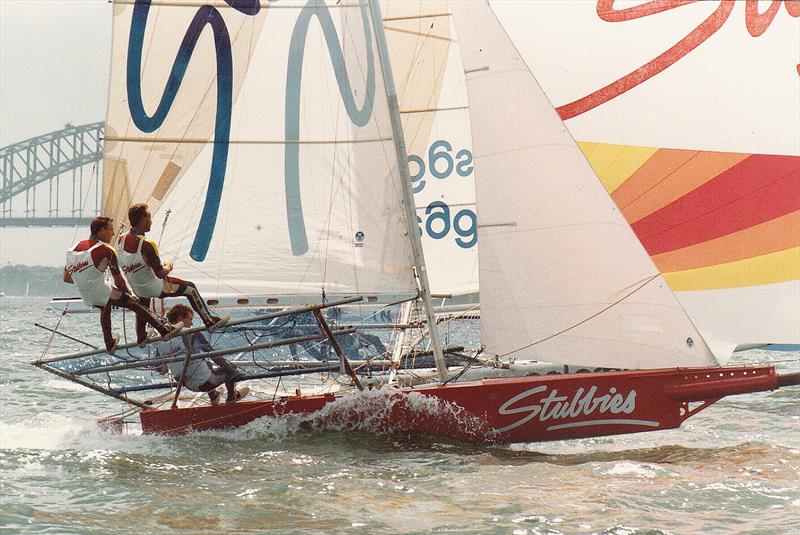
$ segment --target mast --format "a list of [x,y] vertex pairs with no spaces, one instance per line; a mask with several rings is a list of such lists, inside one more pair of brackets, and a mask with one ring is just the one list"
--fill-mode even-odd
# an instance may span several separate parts
[[375,33],[381,70],[384,80],[393,135],[401,181],[402,201],[406,216],[407,232],[412,248],[413,257],[429,328],[438,377],[443,382],[446,378],[447,369],[441,347],[438,326],[436,322],[425,262],[420,238],[414,222],[416,218],[415,205],[408,168],[408,157],[402,127],[397,96],[389,58],[389,54],[380,7],[377,0],[368,0],[371,12],[372,23]]

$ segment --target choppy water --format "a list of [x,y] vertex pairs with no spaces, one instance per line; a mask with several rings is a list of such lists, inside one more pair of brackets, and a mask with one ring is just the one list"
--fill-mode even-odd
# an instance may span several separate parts
[[[800,388],[728,398],[691,419],[678,430],[617,437],[499,447],[476,447],[428,439],[410,441],[357,433],[282,434],[258,421],[243,429],[171,438],[106,434],[97,428],[94,421],[119,409],[118,403],[35,369],[27,363],[38,357],[49,335],[33,326],[35,320],[52,326],[59,314],[46,308],[46,300],[0,299],[0,482],[0,531],[6,533],[165,533],[175,531],[205,533],[508,533],[512,534],[605,533],[621,535],[651,533],[800,533]],[[734,362],[773,362],[782,369],[800,369],[796,354],[754,350],[736,356]],[[99,340],[95,316],[67,315],[63,328]],[[54,353],[75,350],[73,342],[54,340]]]

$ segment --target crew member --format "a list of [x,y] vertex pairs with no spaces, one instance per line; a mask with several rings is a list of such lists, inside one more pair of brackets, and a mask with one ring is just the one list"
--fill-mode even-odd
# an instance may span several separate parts
[[[223,325],[229,320],[229,316],[213,316],[193,283],[168,275],[173,270],[173,263],[169,260],[162,264],[156,243],[144,235],[150,231],[152,222],[151,214],[146,204],[137,204],[130,207],[128,214],[131,231],[121,239],[120,254],[120,264],[130,284],[143,306],[149,307],[152,298],[159,298],[185,296],[193,308],[199,315],[210,332]],[[137,321],[137,333],[144,332],[145,326],[143,321]]]
[[[221,357],[210,357],[214,364],[205,359],[190,360],[187,365],[183,384],[188,389],[197,392],[207,392],[212,404],[218,403],[221,394],[215,389],[224,383],[227,391],[226,402],[233,403],[244,397],[250,391],[246,386],[236,390],[236,383],[242,376],[236,367]],[[169,365],[172,374],[176,381],[180,380],[184,372],[184,363],[186,347],[190,347],[192,354],[212,352],[212,347],[201,332],[183,335],[168,342],[162,342],[156,347],[159,355],[172,358]],[[179,304],[172,307],[167,314],[168,320],[174,324],[181,324],[185,328],[191,327],[194,316],[193,310],[185,305]]]
[[[64,282],[75,284],[84,302],[88,305],[102,310],[100,320],[107,352],[114,354],[119,339],[111,334],[111,310],[113,306],[128,308],[136,313],[137,323],[149,323],[166,339],[174,335],[181,330],[180,326],[173,327],[164,323],[147,308],[138,303],[133,297],[120,271],[116,251],[109,244],[114,235],[113,221],[107,217],[97,217],[90,223],[90,239],[80,241],[67,251],[66,264],[63,275]],[[146,342],[144,327],[136,340],[140,345]],[[114,280],[114,286],[106,279],[105,274],[109,269]]]

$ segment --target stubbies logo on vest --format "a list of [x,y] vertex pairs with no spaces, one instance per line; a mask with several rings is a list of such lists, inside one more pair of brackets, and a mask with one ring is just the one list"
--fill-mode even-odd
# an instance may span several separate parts
[[72,265],[66,267],[66,271],[71,274],[75,273],[80,272],[89,267],[89,260],[84,260]]
[[131,264],[123,266],[123,271],[126,275],[127,274],[137,271],[143,267],[145,266],[140,262],[135,262]]
[[599,389],[594,385],[587,391],[582,387],[578,389],[571,398],[567,395],[560,395],[556,388],[551,389],[544,397],[533,399],[534,403],[529,405],[513,407],[517,403],[537,394],[545,392],[550,387],[543,385],[525,391],[506,401],[498,410],[499,415],[505,415],[526,414],[521,419],[496,431],[501,432],[507,431],[523,425],[533,419],[539,417],[537,421],[555,423],[559,420],[573,419],[582,416],[601,416],[607,414],[616,415],[621,413],[630,414],[636,410],[636,390],[631,390],[625,394],[618,392],[615,387],[609,388],[608,392],[602,395],[597,395]]

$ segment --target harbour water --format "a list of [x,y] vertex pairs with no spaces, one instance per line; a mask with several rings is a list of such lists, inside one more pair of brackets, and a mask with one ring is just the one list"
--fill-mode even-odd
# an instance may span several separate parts
[[[0,533],[385,533],[632,534],[800,533],[800,388],[725,398],[675,430],[616,437],[496,447],[480,447],[432,439],[409,439],[345,432],[299,433],[257,421],[240,430],[173,437],[115,435],[101,431],[94,421],[121,409],[117,402],[29,366],[41,353],[50,336],[32,323],[55,324],[60,313],[49,308],[46,299],[2,297],[0,305]],[[773,363],[781,370],[800,370],[798,353],[753,350],[735,355],[732,363]],[[81,338],[99,341],[97,319],[94,315],[66,315],[60,327]],[[75,343],[55,337],[50,353],[75,351]]]

